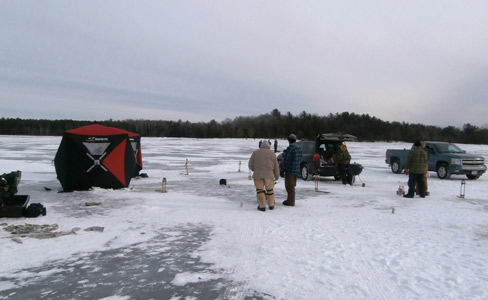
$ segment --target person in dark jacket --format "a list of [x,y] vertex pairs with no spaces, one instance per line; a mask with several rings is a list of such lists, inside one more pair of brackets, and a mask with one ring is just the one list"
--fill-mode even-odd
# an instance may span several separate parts
[[352,176],[350,172],[349,171],[349,166],[351,158],[351,156],[349,153],[345,144],[341,144],[339,151],[335,154],[333,156],[333,161],[337,164],[339,173],[340,173],[343,185],[344,184],[352,184]]
[[296,139],[297,139],[295,134],[290,134],[288,138],[289,146],[284,150],[282,155],[283,163],[283,171],[285,175],[285,188],[287,192],[287,199],[283,203],[283,205],[288,206],[295,206],[295,189],[298,175],[300,171],[300,166],[302,155],[302,151],[299,147],[295,145]]
[[[425,168],[426,168],[426,171],[423,176],[424,186],[425,192],[425,196],[429,196],[430,194],[430,192],[428,190],[427,173],[428,175],[428,163],[427,161]],[[427,152],[427,160],[428,162],[429,157],[429,153],[426,146],[425,142],[421,142],[421,148],[425,151]],[[416,194],[419,195],[420,195],[419,187],[417,183],[416,185]]]
[[428,162],[428,156],[426,152],[422,149],[420,140],[414,143],[414,149],[410,151],[407,157],[405,168],[408,173],[409,177],[408,184],[408,193],[403,196],[409,198],[413,198],[415,194],[415,187],[417,183],[419,189],[420,197],[425,198],[425,183],[423,177],[426,172],[426,165]]

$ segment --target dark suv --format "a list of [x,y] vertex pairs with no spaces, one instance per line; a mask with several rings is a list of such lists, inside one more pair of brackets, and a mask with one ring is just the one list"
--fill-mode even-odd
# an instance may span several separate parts
[[[356,141],[357,137],[347,134],[339,134],[327,133],[318,135],[315,141],[299,141],[294,144],[302,149],[302,159],[300,165],[301,174],[300,175],[303,180],[310,180],[313,175],[326,176],[332,176],[337,180],[342,179],[336,164],[329,161],[333,154],[339,151],[340,145],[348,141]],[[353,176],[359,175],[363,169],[362,165],[355,163],[351,163],[349,166],[349,170]],[[280,173],[283,177],[282,164],[282,154],[279,154],[277,158],[280,165]]]

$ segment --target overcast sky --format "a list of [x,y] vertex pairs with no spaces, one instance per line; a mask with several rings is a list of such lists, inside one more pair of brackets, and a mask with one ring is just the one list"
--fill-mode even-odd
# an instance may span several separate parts
[[140,1],[48,1],[0,1],[0,87],[1,117],[92,120],[125,119],[187,120],[194,122],[215,120],[268,113],[276,108],[284,113],[298,114],[303,111],[320,115],[345,111],[374,116],[383,120],[459,127],[466,123],[488,127],[488,0],[332,1],[289,1],[285,0],[257,1]]

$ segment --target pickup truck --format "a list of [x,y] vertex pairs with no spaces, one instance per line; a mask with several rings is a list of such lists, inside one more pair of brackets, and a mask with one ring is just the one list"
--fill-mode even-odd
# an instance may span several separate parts
[[[484,157],[478,155],[468,154],[453,143],[427,141],[425,149],[428,153],[429,158],[428,165],[428,170],[437,172],[438,179],[448,179],[452,174],[459,175],[466,175],[468,179],[477,179],[487,170]],[[387,149],[385,156],[385,162],[390,165],[393,173],[402,173],[404,169],[407,157],[410,150],[404,149]]]

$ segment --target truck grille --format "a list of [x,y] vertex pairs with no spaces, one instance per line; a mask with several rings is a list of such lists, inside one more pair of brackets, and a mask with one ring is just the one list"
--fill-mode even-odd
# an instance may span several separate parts
[[484,159],[478,158],[474,159],[463,159],[462,161],[462,165],[467,167],[472,166],[479,166],[484,165]]

